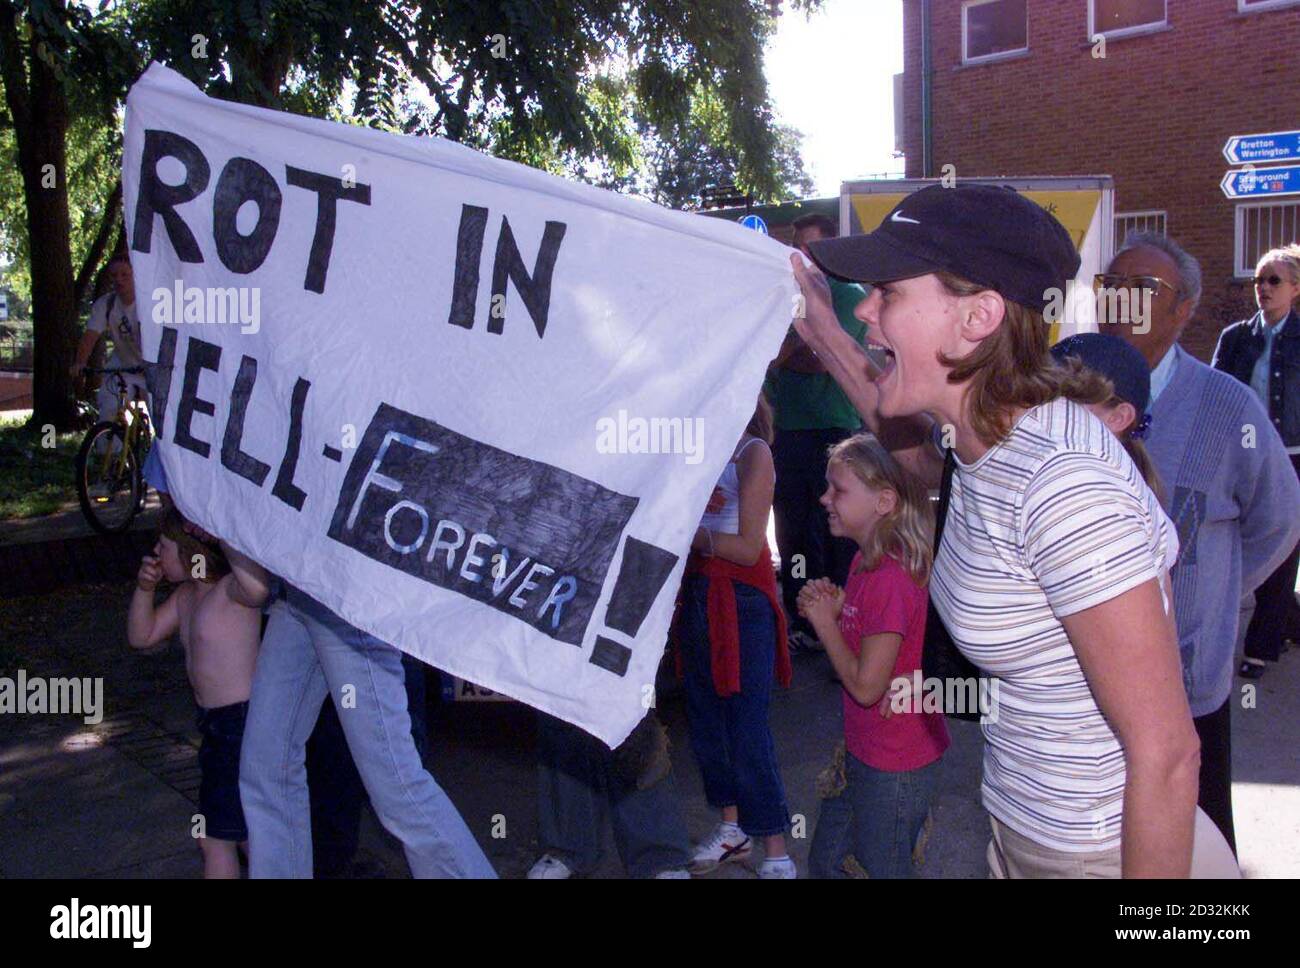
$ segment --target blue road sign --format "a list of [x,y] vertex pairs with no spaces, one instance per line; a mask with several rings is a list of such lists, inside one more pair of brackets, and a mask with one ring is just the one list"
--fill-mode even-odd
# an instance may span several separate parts
[[1223,149],[1223,154],[1230,164],[1267,163],[1300,160],[1300,131],[1277,132],[1234,136],[1229,138]]
[[1248,170],[1232,170],[1226,173],[1220,185],[1223,192],[1229,199],[1242,198],[1274,197],[1300,194],[1300,165],[1281,166]]
[[738,220],[741,225],[747,228],[755,230],[765,235],[768,235],[768,228],[765,221],[759,216],[755,214],[751,214],[742,217]]

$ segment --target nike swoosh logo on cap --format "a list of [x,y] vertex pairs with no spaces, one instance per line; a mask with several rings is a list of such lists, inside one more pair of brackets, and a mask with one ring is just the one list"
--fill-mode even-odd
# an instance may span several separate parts
[[921,224],[918,220],[903,216],[901,210],[893,212],[890,220],[896,222],[904,222],[914,224]]

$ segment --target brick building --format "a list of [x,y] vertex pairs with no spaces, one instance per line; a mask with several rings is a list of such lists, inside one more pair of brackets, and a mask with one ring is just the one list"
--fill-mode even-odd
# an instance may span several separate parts
[[[1207,361],[1222,327],[1255,311],[1250,283],[1256,257],[1274,244],[1300,239],[1300,196],[1245,202],[1227,200],[1218,185],[1230,167],[1221,150],[1231,135],[1300,129],[1300,0],[904,0],[904,49],[901,137],[908,177],[938,177],[950,163],[961,176],[1108,174],[1115,178],[1116,246],[1131,228],[1164,230],[1200,259],[1205,277],[1201,307],[1182,339],[1185,347]],[[929,8],[929,153],[923,114],[923,11]]]

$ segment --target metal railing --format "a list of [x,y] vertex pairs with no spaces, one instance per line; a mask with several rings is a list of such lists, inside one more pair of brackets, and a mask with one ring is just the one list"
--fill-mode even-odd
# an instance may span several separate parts
[[30,372],[33,368],[34,350],[34,339],[0,339],[0,369]]

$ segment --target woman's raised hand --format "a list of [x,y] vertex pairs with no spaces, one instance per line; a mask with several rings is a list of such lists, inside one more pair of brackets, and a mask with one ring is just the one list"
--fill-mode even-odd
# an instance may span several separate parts
[[815,266],[805,260],[801,253],[795,251],[791,256],[791,264],[801,291],[801,297],[793,315],[796,333],[816,351],[824,346],[824,335],[835,331],[839,326],[828,282],[822,272]]

